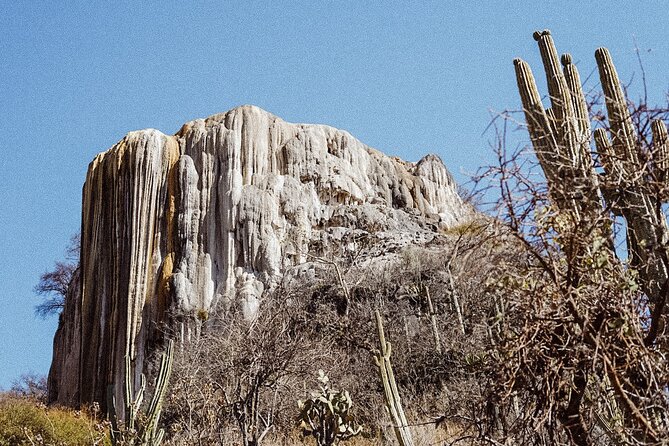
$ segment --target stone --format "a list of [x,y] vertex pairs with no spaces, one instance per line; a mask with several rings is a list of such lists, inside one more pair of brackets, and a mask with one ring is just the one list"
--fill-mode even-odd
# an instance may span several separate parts
[[185,339],[194,332],[192,322],[209,314],[239,309],[249,321],[262,309],[262,297],[285,277],[309,280],[315,276],[314,259],[355,251],[362,236],[375,238],[375,248],[366,255],[379,257],[407,245],[429,243],[438,232],[471,219],[473,209],[462,201],[453,178],[437,155],[429,155],[414,163],[390,157],[361,143],[347,132],[323,125],[292,124],[254,106],[242,106],[222,114],[188,122],[172,137],[152,129],[132,132],[91,162],[83,189],[80,269],[73,284],[54,341],[54,356],[49,378],[49,401],[75,406],[96,401],[105,407],[107,387],[112,385],[118,407],[123,405],[124,356],[131,357],[137,386],[148,357],[163,340],[165,324]]

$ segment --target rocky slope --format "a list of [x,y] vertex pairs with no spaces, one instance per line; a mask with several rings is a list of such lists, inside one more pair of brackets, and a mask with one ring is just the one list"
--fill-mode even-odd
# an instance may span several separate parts
[[389,157],[361,143],[346,132],[322,125],[290,124],[256,107],[243,106],[224,113],[186,123],[173,137],[154,130],[133,131],[90,164],[83,194],[80,271],[70,291],[54,342],[54,356],[49,378],[49,400],[69,405],[99,401],[104,407],[108,385],[114,385],[117,404],[122,404],[124,357],[131,356],[137,382],[155,345],[162,341],[164,324],[185,339],[210,312],[240,308],[248,319],[254,318],[264,294],[287,276],[310,278],[314,257],[331,256],[356,247],[352,235],[363,233],[375,237],[378,257],[400,246],[429,243],[438,232],[468,219],[472,212],[458,196],[455,183],[439,158],[430,154],[415,164]]

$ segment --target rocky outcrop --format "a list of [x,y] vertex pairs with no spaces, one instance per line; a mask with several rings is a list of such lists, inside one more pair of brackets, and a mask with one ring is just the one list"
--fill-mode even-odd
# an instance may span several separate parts
[[117,401],[122,401],[124,359],[127,354],[133,361],[137,381],[153,345],[162,341],[161,325],[165,322],[186,338],[192,326],[185,322],[214,312],[239,307],[250,320],[258,310],[263,294],[288,274],[307,271],[311,258],[346,248],[347,235],[356,230],[376,235],[382,249],[430,240],[437,232],[470,218],[471,211],[458,196],[453,179],[439,158],[430,154],[416,164],[389,157],[361,143],[346,132],[322,125],[290,124],[256,107],[243,106],[224,113],[186,123],[173,137],[154,130],[132,132],[90,164],[83,191],[81,264],[54,341],[54,357],[49,378],[50,400],[69,405],[98,401],[104,406],[107,386],[115,385]]

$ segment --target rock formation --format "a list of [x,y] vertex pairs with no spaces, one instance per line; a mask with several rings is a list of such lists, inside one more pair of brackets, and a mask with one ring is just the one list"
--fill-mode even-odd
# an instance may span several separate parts
[[186,123],[173,137],[152,129],[133,132],[91,162],[83,189],[80,269],[71,288],[54,342],[54,356],[49,378],[49,400],[73,406],[96,401],[104,406],[107,387],[114,384],[117,401],[122,401],[124,357],[132,357],[137,381],[154,346],[162,341],[161,324],[166,323],[186,338],[192,325],[186,322],[238,306],[250,320],[258,310],[263,294],[288,274],[308,274],[310,261],[335,249],[346,249],[347,234],[357,230],[376,235],[381,251],[389,247],[428,242],[440,231],[468,219],[471,212],[458,195],[454,181],[439,158],[430,154],[415,164],[390,157],[361,143],[346,132],[322,125],[290,124],[256,107],[243,106],[224,113]]

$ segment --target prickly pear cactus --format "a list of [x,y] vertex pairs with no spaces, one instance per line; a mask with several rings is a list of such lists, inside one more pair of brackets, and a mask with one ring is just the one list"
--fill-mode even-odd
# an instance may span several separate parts
[[299,424],[303,431],[303,436],[313,436],[318,446],[329,446],[357,435],[361,433],[362,428],[356,424],[354,418],[349,412],[353,403],[347,391],[337,391],[331,388],[328,377],[319,369],[320,391],[312,393],[310,398],[305,401],[297,401],[300,412],[298,419]]

